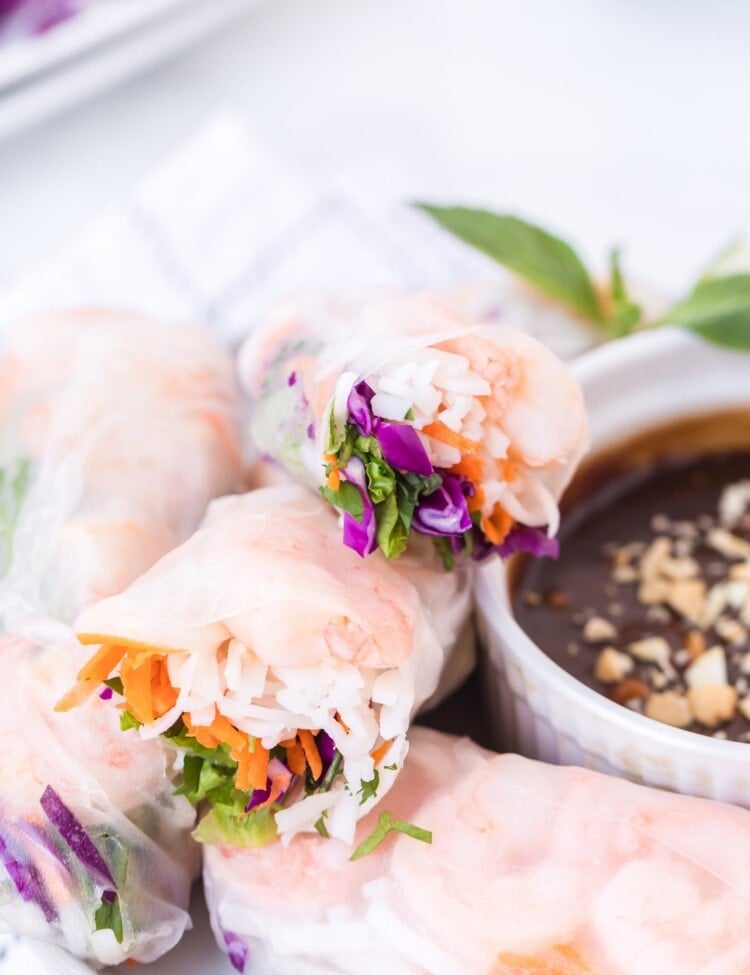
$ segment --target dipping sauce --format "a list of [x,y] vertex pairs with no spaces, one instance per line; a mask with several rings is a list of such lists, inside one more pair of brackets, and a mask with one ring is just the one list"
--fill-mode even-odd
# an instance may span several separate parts
[[750,743],[750,411],[737,411],[686,420],[646,432],[591,459],[576,478],[563,503],[560,558],[556,561],[519,559],[511,570],[513,609],[519,623],[541,649],[573,676],[616,702],[665,723],[699,733]]

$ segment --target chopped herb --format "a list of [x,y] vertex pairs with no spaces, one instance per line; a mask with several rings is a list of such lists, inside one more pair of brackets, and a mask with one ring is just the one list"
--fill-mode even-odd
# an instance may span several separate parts
[[120,715],[120,727],[122,731],[126,731],[132,729],[141,727],[142,723],[128,710],[123,710]]
[[106,679],[103,683],[112,690],[116,693],[121,696],[123,695],[123,687],[122,680],[118,677],[114,677],[112,678]]
[[105,891],[100,904],[94,915],[94,925],[96,931],[108,929],[112,931],[117,942],[122,945],[123,937],[123,921],[119,898],[115,892]]
[[390,771],[397,771],[398,767],[396,763],[395,762],[391,764],[384,766],[384,769]]
[[324,811],[314,825],[314,827],[320,836],[327,839],[329,836],[324,820],[327,814],[327,811]]
[[376,796],[379,786],[380,778],[378,770],[375,768],[373,778],[366,782],[361,780],[361,787],[359,791],[361,794],[360,805],[364,804],[367,800]]
[[404,821],[394,820],[389,812],[384,812],[380,816],[374,830],[356,849],[350,858],[351,861],[355,861],[373,852],[391,832],[399,832],[425,843],[432,844],[432,832]]

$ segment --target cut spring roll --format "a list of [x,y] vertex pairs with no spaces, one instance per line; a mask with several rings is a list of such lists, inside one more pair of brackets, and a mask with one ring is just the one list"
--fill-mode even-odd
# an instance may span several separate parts
[[493,552],[505,556],[524,549],[540,556],[557,554],[558,501],[589,441],[581,389],[551,352],[527,335],[509,328],[473,326],[430,295],[349,297],[307,296],[287,302],[247,339],[240,356],[240,378],[254,402],[253,436],[261,451],[284,466],[299,481],[322,492],[327,501],[342,512],[344,542],[363,557],[380,548],[389,558],[400,556],[414,533],[431,537],[449,568],[458,556],[484,557]]
[[321,845],[302,835],[288,845],[253,851],[211,846],[204,849],[204,880],[215,936],[237,971],[252,975],[472,975],[734,975],[750,971],[750,813],[735,807],[661,792],[582,769],[549,766],[512,755],[496,756],[469,741],[415,728],[405,768],[384,804],[359,823],[354,847],[336,841]]
[[187,909],[191,883],[196,871],[196,848],[190,835],[195,819],[194,810],[185,798],[173,795],[176,778],[173,753],[156,741],[147,742],[121,731],[118,711],[96,694],[78,711],[59,714],[53,708],[84,660],[84,649],[74,643],[59,646],[53,638],[42,648],[19,638],[3,638],[0,644],[4,680],[0,683],[0,732],[3,742],[0,800],[0,930],[16,932],[64,946],[76,956],[105,964],[117,964],[128,958],[152,962],[174,945],[190,924]]
[[339,542],[335,514],[317,497],[294,484],[213,502],[202,529],[126,590],[83,611],[75,626],[82,643],[101,645],[79,676],[79,682],[61,706],[70,706],[114,676],[127,724],[137,725],[144,739],[160,735],[185,752],[183,792],[196,803],[205,800],[211,808],[195,834],[200,841],[258,845],[309,830],[351,841],[357,820],[385,795],[399,773],[407,748],[406,734],[412,714],[433,695],[470,611],[469,576],[407,560],[399,572],[380,557],[364,561]]
[[236,489],[240,474],[238,411],[231,360],[207,331],[196,325],[168,325],[131,314],[99,310],[64,313],[22,323],[10,332],[0,360],[0,573],[6,577],[0,589],[0,608],[7,624],[16,625],[39,614],[71,621],[84,605],[121,589],[194,529],[211,498]]

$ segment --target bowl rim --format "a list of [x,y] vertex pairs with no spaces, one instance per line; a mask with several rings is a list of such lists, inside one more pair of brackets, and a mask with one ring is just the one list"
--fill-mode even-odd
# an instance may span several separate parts
[[[497,628],[504,641],[512,644],[532,674],[546,686],[553,682],[560,688],[561,698],[569,699],[601,719],[640,739],[651,739],[657,744],[709,757],[750,762],[750,742],[716,738],[665,724],[629,709],[610,700],[600,692],[588,687],[545,653],[518,623],[512,611],[508,569],[498,560],[483,567],[479,573],[477,598],[487,617],[491,619],[494,613]],[[568,363],[571,373],[584,387],[613,368],[619,372],[633,368],[644,359],[699,347],[705,351],[706,341],[680,328],[669,326],[652,331],[640,333],[599,346]],[[711,351],[732,358],[746,354],[750,368],[750,354],[711,345]],[[492,606],[486,604],[491,595],[496,599]]]

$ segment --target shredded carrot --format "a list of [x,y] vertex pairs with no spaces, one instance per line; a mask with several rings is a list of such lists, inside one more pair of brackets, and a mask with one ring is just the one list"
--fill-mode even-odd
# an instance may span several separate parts
[[389,739],[380,744],[371,754],[374,764],[377,766],[387,753],[393,743],[393,739]]
[[216,737],[204,726],[194,725],[189,713],[183,714],[183,721],[189,735],[197,740],[202,745],[207,748],[216,748],[220,743]]
[[217,713],[208,730],[219,742],[228,745],[231,749],[240,752],[248,749],[248,736],[236,729],[226,717]]
[[123,695],[130,709],[138,720],[149,725],[154,721],[154,711],[152,689],[152,660],[148,659],[142,662],[135,663],[129,655],[123,659],[120,669],[120,675],[123,685]]
[[99,683],[103,682],[120,663],[127,651],[126,646],[118,644],[104,644],[84,666],[79,672],[77,676],[78,681]]
[[467,498],[467,507],[470,513],[481,510],[485,502],[486,498],[484,490],[480,485],[475,485],[475,492],[473,496]]
[[161,658],[153,662],[151,685],[152,683],[152,696],[154,713],[157,719],[170,710],[176,703],[178,696],[177,690],[172,687],[169,677],[165,658]]
[[322,774],[322,762],[312,732],[308,730],[300,730],[298,733],[298,738],[303,749],[307,763],[315,780],[319,779]]
[[464,454],[474,454],[480,449],[481,444],[460,435],[448,428],[445,424],[438,420],[431,423],[422,428],[421,432],[441,442],[457,448]]
[[304,775],[306,766],[306,760],[304,750],[295,737],[295,738],[280,742],[280,745],[286,749],[286,764],[295,775]]
[[350,730],[349,726],[347,725],[338,712],[335,715],[335,719],[339,724],[342,728],[346,734],[349,734]]
[[237,788],[241,791],[252,791],[266,788],[269,756],[269,752],[257,741],[254,752],[247,749],[241,752],[237,758],[238,766],[236,777]]
[[280,796],[288,790],[293,775],[286,769],[278,771],[271,776],[269,767],[270,786],[269,794],[266,800],[259,804],[253,807],[253,811],[258,811],[271,805],[277,801]]
[[496,503],[490,516],[482,518],[482,530],[490,542],[495,545],[501,544],[512,527],[514,522],[513,518],[501,507],[499,503]]
[[471,456],[463,456],[459,462],[450,469],[451,473],[461,475],[467,478],[476,486],[483,479],[485,462],[482,458]]
[[508,483],[512,483],[517,478],[517,472],[514,463],[507,459],[498,459],[496,462],[498,472],[503,480]]

